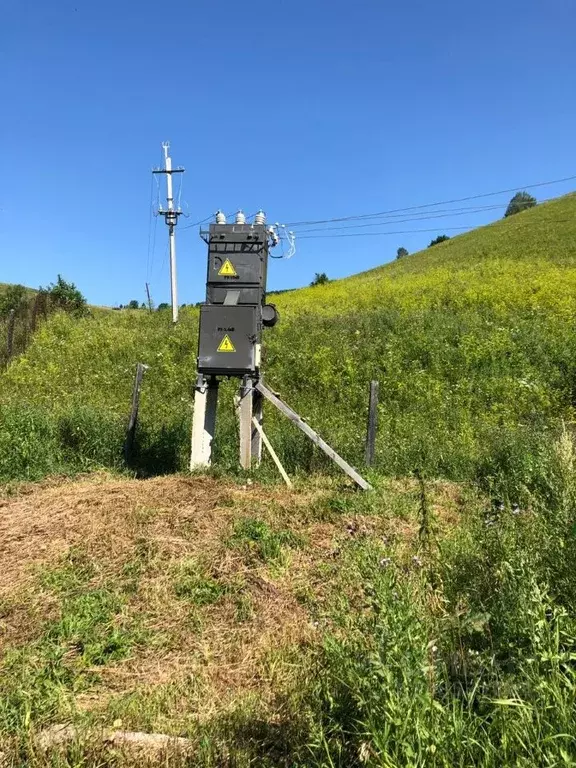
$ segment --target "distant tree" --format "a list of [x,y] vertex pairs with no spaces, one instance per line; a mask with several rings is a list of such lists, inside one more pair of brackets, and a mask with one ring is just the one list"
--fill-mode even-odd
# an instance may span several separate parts
[[147,307],[147,306],[143,301],[140,306],[140,309],[146,309]]
[[407,249],[403,247],[398,247],[397,252],[396,258],[399,259],[409,255],[409,253]]
[[504,217],[508,217],[510,216],[537,205],[537,200],[527,192],[522,191],[515,194],[511,199],[505,212]]
[[160,311],[166,310],[170,308],[170,306],[168,303],[164,302],[163,302],[158,305],[157,310]]
[[46,291],[49,297],[51,304],[56,307],[77,315],[85,315],[88,311],[87,303],[85,298],[75,285],[64,280],[61,275],[58,275],[56,283],[50,284],[47,289],[41,289]]
[[311,287],[328,283],[329,279],[326,273],[315,273],[315,276],[313,280],[310,284]]
[[139,309],[139,303],[137,300],[133,299],[134,300],[130,300],[126,307],[129,309],[135,310],[133,309]]
[[450,239],[449,236],[445,235],[440,235],[434,239],[429,243],[428,247],[431,247],[440,243],[446,241]]
[[26,299],[26,288],[21,285],[17,284],[15,285],[9,285],[4,293],[0,297],[0,317],[7,317],[11,310],[17,310],[22,306]]

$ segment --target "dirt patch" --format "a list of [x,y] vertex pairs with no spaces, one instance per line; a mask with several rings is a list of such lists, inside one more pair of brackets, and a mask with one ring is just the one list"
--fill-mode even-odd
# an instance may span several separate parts
[[[172,697],[169,710],[180,709],[184,723],[189,716],[205,722],[242,696],[255,694],[262,702],[271,702],[295,675],[305,654],[299,653],[318,642],[318,623],[314,618],[330,598],[343,550],[351,540],[375,539],[384,548],[400,540],[407,551],[418,545],[418,485],[393,480],[369,499],[346,494],[333,505],[331,483],[291,491],[282,486],[243,485],[208,477],[169,476],[142,481],[97,474],[74,482],[63,481],[23,487],[18,495],[0,497],[0,600],[0,646],[23,647],[41,634],[49,621],[61,611],[56,593],[35,577],[39,568],[67,564],[71,549],[91,564],[90,576],[80,589],[101,589],[124,594],[122,609],[113,619],[114,625],[142,633],[143,641],[134,643],[127,657],[94,668],[97,684],[75,696],[75,706],[105,720],[121,699],[137,695],[149,703],[151,721],[161,726],[165,707],[162,690]],[[452,525],[457,519],[459,499],[454,487],[430,484],[429,503],[441,525]],[[178,580],[186,568],[197,569],[206,601],[178,593]],[[258,550],[260,532],[284,542],[266,552]],[[255,531],[256,540],[238,538],[238,524],[243,531]],[[141,727],[139,717],[135,717],[132,727]]]
[[[176,551],[189,548],[191,539],[206,541],[218,536],[230,516],[230,507],[239,502],[245,503],[266,501],[272,504],[286,501],[287,490],[235,485],[207,477],[163,477],[146,480],[129,480],[97,475],[75,482],[69,481],[25,487],[17,496],[0,498],[0,594],[13,591],[27,581],[42,563],[51,562],[71,547],[79,544],[109,553],[120,552],[131,545],[143,522],[149,521],[152,535],[164,548]],[[294,494],[294,504],[306,504],[309,494]]]

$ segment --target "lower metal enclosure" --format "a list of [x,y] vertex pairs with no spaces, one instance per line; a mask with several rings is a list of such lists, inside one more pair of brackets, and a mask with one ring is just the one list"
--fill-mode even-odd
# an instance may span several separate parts
[[261,306],[242,306],[202,305],[200,309],[200,321],[198,363],[198,371],[205,374],[220,375],[240,375],[255,374],[259,366],[258,354],[261,335]]

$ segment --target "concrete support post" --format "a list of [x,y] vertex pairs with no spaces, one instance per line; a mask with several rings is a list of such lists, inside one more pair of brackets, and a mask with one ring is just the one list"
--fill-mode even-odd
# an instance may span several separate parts
[[195,391],[191,448],[190,470],[211,466],[212,444],[215,432],[219,381],[214,376],[207,379],[203,376],[199,375]]

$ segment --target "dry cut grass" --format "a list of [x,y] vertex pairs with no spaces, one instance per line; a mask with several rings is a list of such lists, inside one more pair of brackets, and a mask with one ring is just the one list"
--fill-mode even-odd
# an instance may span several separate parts
[[[191,733],[200,723],[209,723],[249,701],[269,723],[282,721],[288,700],[308,673],[306,661],[320,640],[317,618],[332,589],[342,547],[355,538],[403,541],[410,552],[418,541],[418,487],[412,481],[391,482],[370,497],[350,492],[336,494],[327,481],[298,490],[237,484],[208,477],[173,476],[141,481],[103,475],[25,487],[0,497],[0,596],[0,652],[21,649],[50,635],[50,627],[63,622],[70,600],[105,592],[119,601],[104,630],[111,636],[120,631],[129,638],[128,651],[87,667],[85,645],[72,630],[65,640],[63,662],[83,681],[67,693],[66,705],[31,724],[40,728],[66,719],[178,735]],[[453,486],[439,483],[430,495],[435,518],[450,526],[456,522],[460,500]]]

